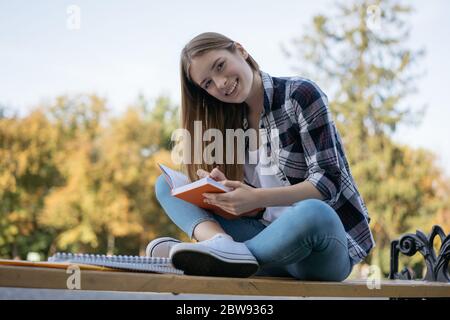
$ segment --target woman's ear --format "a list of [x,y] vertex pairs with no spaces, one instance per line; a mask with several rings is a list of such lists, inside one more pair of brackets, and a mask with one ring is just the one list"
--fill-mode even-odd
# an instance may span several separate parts
[[248,57],[248,53],[243,47],[240,43],[236,42],[235,43],[236,48],[239,53],[244,59],[245,61]]

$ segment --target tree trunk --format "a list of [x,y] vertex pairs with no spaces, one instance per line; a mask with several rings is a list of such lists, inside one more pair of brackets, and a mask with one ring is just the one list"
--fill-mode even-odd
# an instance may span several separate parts
[[112,255],[114,254],[115,242],[115,236],[110,233],[109,235],[108,233],[107,244],[107,253],[108,255]]

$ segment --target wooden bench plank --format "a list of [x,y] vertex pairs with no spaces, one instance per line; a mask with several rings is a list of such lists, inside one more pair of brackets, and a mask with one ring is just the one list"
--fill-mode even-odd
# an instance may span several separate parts
[[[254,277],[245,279],[233,278],[187,276],[164,274],[125,272],[114,272],[81,270],[81,290],[99,290],[118,291],[183,293],[272,296],[323,297],[390,297],[394,298],[419,297],[450,297],[450,283],[425,282],[421,281],[388,280],[382,281],[380,289],[369,289],[365,280],[349,280],[342,282],[323,282],[303,281],[287,278]],[[38,268],[34,267],[0,266],[0,287],[40,288],[55,289],[67,289],[67,280],[70,275],[63,269]]]

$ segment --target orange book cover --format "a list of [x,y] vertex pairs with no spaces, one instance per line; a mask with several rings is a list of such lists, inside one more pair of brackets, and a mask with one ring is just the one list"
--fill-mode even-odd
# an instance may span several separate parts
[[[193,182],[190,182],[186,175],[160,164],[158,164],[165,177],[165,178],[172,190],[172,195],[186,201],[196,205],[201,208],[209,210],[227,219],[237,219],[239,216],[234,215],[214,205],[203,202],[204,198],[202,194],[205,193],[223,193],[231,191],[233,190],[226,187],[220,183],[209,177],[206,177]],[[263,209],[255,209],[243,214],[244,216]]]

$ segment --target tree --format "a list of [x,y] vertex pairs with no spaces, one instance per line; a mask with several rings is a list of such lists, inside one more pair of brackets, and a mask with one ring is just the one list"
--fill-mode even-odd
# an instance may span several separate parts
[[46,251],[52,235],[51,231],[39,228],[37,218],[42,207],[45,196],[49,193],[52,186],[57,185],[60,180],[59,173],[55,165],[54,157],[56,132],[46,117],[42,109],[36,109],[23,119],[16,116],[0,118],[0,256],[25,258],[27,251]]
[[51,104],[34,110],[24,117],[10,116],[6,108],[0,107],[0,257],[15,257],[24,259],[29,251],[39,251],[44,258],[58,250],[81,252],[91,252],[131,254],[143,254],[148,241],[160,235],[170,235],[187,239],[167,217],[155,198],[154,185],[160,173],[157,163],[172,165],[169,149],[171,145],[171,133],[178,126],[177,107],[173,105],[168,97],[158,97],[154,103],[150,103],[142,96],[121,115],[115,118],[108,117],[107,101],[95,95],[58,96]]
[[54,158],[55,163],[62,178],[59,184],[54,185],[44,201],[44,206],[39,214],[39,223],[42,228],[48,228],[55,231],[55,237],[52,242],[50,253],[54,252],[58,248],[66,250],[71,249],[78,251],[88,248],[95,248],[99,246],[98,236],[102,227],[103,210],[99,205],[96,195],[92,177],[92,172],[97,160],[95,143],[102,131],[102,122],[106,114],[105,100],[93,95],[89,96],[79,95],[74,97],[62,96],[56,98],[54,103],[46,108],[49,120],[57,133],[53,141],[56,147]]
[[105,118],[105,102],[95,96],[73,98],[58,98],[56,104],[50,108],[55,127],[59,129],[57,167],[64,177],[64,182],[60,187],[54,188],[47,198],[39,220],[42,226],[56,230],[57,234],[50,253],[58,249],[76,251],[105,252],[109,254],[119,253],[142,254],[148,241],[159,234],[177,234],[176,228],[163,213],[154,195],[154,184],[159,173],[156,162],[170,163],[170,154],[165,148],[168,136],[166,131],[176,124],[173,115],[174,108],[168,99],[160,98],[155,106],[149,108],[146,100],[142,96],[135,105],[128,108],[123,115],[113,118]]
[[325,87],[336,124],[342,136],[352,173],[364,198],[373,221],[371,225],[378,247],[367,261],[381,265],[383,273],[388,274],[388,254],[390,241],[407,231],[412,231],[419,226],[412,222],[428,220],[436,216],[439,207],[445,213],[444,202],[449,203],[440,194],[437,180],[441,181],[442,170],[438,168],[434,157],[430,152],[401,145],[391,139],[399,124],[416,125],[425,108],[413,112],[411,107],[405,104],[406,98],[418,89],[414,86],[420,74],[414,71],[425,51],[408,49],[405,44],[411,30],[406,19],[413,9],[391,0],[375,1],[363,0],[336,4],[334,16],[317,15],[313,19],[313,24],[306,34],[292,42],[293,50],[284,45],[283,49],[289,58],[300,59],[302,68],[297,70]]
[[[162,211],[154,195],[154,184],[159,173],[157,161],[167,163],[170,159],[168,150],[163,148],[168,145],[164,131],[170,128],[173,118],[165,114],[171,111],[170,101],[160,98],[152,108],[148,108],[146,101],[142,97],[140,103],[127,109],[122,117],[110,120],[110,125],[99,140],[99,160],[95,176],[98,180],[98,197],[105,206],[104,214],[107,218],[106,226],[111,244],[114,238],[136,235],[138,240],[137,248],[142,254],[145,249],[145,245],[154,237],[165,232],[173,233],[174,229],[169,221]],[[127,215],[128,219],[123,220]]]

